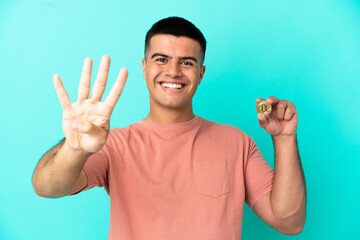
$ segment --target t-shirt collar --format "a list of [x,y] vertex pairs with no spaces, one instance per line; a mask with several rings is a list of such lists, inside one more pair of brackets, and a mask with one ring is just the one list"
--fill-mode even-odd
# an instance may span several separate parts
[[161,124],[153,123],[142,120],[138,122],[138,125],[144,128],[155,131],[179,131],[188,129],[200,123],[201,118],[199,116],[195,115],[191,120],[185,122],[175,123],[165,124]]

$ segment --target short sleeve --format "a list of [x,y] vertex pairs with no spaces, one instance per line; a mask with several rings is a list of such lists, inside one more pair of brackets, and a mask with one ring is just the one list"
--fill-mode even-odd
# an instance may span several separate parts
[[249,207],[253,208],[254,204],[260,199],[267,193],[271,191],[274,173],[273,169],[269,165],[265,160],[252,138],[249,138],[249,143],[248,156],[246,160],[244,165],[245,183],[245,200]]
[[91,155],[86,161],[83,167],[83,169],[87,177],[87,185],[82,191],[88,190],[96,186],[99,187],[104,187],[109,195],[108,179],[109,159],[108,149],[107,151],[108,146],[105,144],[101,150]]

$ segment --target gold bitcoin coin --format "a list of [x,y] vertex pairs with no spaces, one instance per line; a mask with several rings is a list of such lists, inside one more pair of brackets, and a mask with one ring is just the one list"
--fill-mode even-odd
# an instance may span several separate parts
[[257,113],[262,114],[260,115],[266,116],[270,114],[272,109],[272,108],[271,104],[267,103],[266,100],[264,100],[260,101],[256,106],[256,109]]

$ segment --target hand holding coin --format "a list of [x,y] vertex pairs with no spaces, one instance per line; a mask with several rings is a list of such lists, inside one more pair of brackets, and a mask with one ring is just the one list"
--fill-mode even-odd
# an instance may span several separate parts
[[287,100],[280,100],[275,97],[269,97],[266,99],[262,99],[260,98],[256,99],[256,110],[258,113],[258,118],[260,127],[264,128],[267,132],[273,136],[273,137],[283,135],[296,135],[296,131],[298,122],[298,117],[296,108],[294,104]]
[[272,109],[271,105],[270,104],[265,101],[267,100],[261,100],[261,101],[257,103],[256,107],[256,111],[260,114],[264,116],[266,116],[270,114]]

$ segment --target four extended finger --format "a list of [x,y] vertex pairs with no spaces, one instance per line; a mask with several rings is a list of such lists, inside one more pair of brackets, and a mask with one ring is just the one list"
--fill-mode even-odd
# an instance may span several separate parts
[[126,80],[128,75],[128,71],[126,68],[122,68],[119,73],[115,83],[109,93],[104,102],[104,103],[108,105],[113,109],[115,106],[122,92],[125,85]]
[[91,83],[92,62],[92,59],[88,57],[89,58],[85,58],[81,75],[79,87],[78,92],[78,100],[84,100],[88,98],[89,96],[90,89]]
[[57,95],[61,104],[62,108],[65,109],[71,105],[71,102],[67,93],[62,83],[59,75],[57,74],[56,73],[53,77],[53,81]]
[[104,55],[101,60],[99,69],[97,77],[95,81],[94,86],[92,92],[91,99],[99,101],[101,101],[101,99],[105,89],[108,75],[110,64],[110,57],[106,55]]

